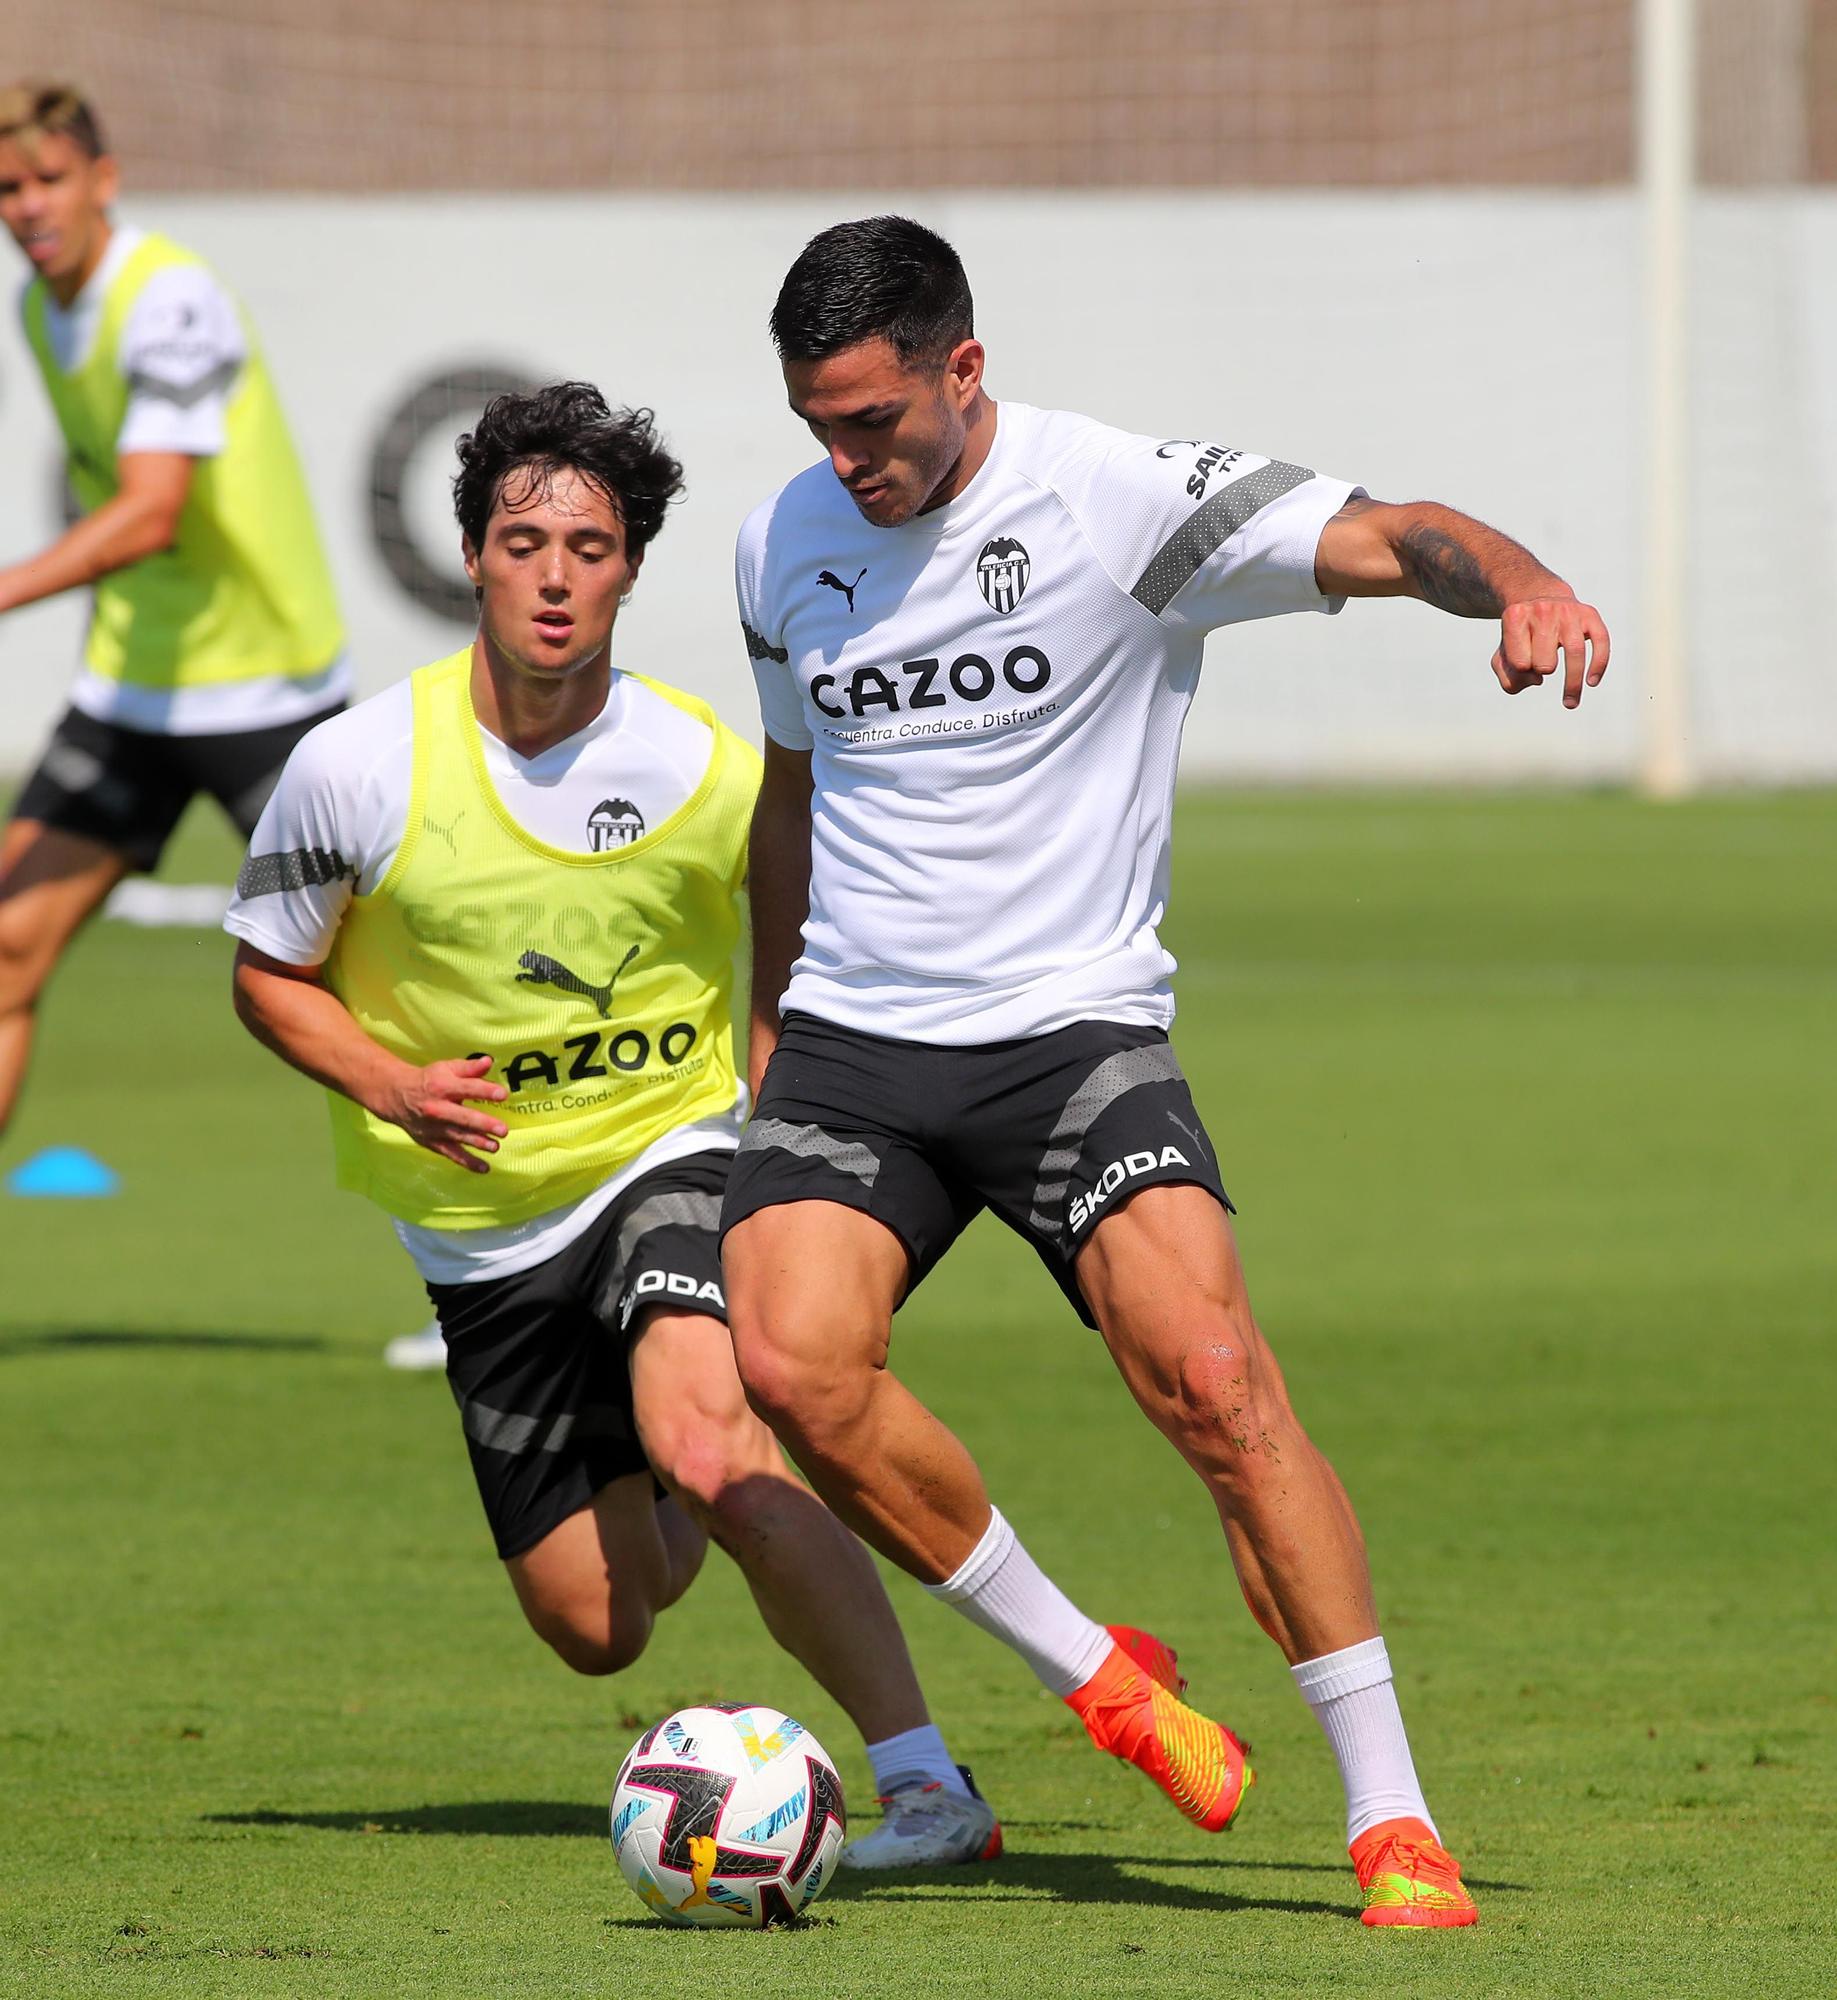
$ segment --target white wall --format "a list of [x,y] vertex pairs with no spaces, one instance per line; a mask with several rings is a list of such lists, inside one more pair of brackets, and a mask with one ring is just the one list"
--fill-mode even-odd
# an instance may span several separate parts
[[[362,686],[369,691],[460,642],[461,632],[418,609],[391,579],[370,537],[369,456],[390,411],[421,376],[469,361],[596,379],[614,399],[652,403],[688,471],[691,497],[655,546],[621,635],[625,662],[696,687],[749,727],[753,700],[729,591],[731,535],[745,509],[812,454],[784,399],[762,325],[783,270],[809,233],[840,216],[900,205],[956,240],[976,286],[993,391],[1170,436],[1207,435],[1358,478],[1383,498],[1437,497],[1491,519],[1528,543],[1604,608],[1617,642],[1609,683],[1571,716],[1546,695],[1505,702],[1488,674],[1489,630],[1393,602],[1241,631],[1220,643],[1187,739],[1186,771],[1267,777],[1616,778],[1633,769],[1640,705],[1638,227],[1632,197],[1618,194],[927,196],[880,198],[183,199],[123,208],[199,249],[251,305],[296,426],[346,602]],[[1837,778],[1837,701],[1824,614],[1837,560],[1837,192],[1705,198],[1697,225],[1694,661],[1699,766],[1713,779]],[[52,533],[55,438],[11,319],[0,336],[0,558],[25,552]],[[59,706],[80,638],[80,606],[65,601],[0,619],[0,770],[27,766]],[[429,540],[446,541],[432,447],[413,486]]]

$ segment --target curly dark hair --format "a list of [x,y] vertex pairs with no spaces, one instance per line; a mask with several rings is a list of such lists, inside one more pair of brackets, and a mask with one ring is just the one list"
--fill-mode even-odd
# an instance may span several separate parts
[[461,529],[475,550],[482,547],[489,519],[510,474],[527,469],[530,483],[517,504],[525,507],[544,495],[556,473],[570,468],[594,483],[618,511],[629,556],[640,556],[662,526],[666,510],[684,491],[683,469],[656,432],[653,410],[646,408],[611,409],[595,385],[565,380],[527,393],[500,394],[485,407],[474,430],[457,439],[459,470],[453,481],[454,508]]

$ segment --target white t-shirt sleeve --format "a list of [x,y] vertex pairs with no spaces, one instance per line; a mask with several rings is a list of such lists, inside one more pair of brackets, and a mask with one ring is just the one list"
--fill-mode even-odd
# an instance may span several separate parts
[[248,351],[241,319],[232,300],[205,268],[182,264],[157,271],[142,289],[122,330],[117,359],[129,386],[129,401],[117,442],[117,453],[172,452],[207,458],[222,452],[226,439],[227,406]]
[[224,923],[225,930],[285,965],[317,966],[328,957],[352,895],[374,890],[395,859],[406,823],[412,774],[412,703],[406,683],[317,726],[296,745],[255,828]]
[[1363,489],[1290,463],[1194,438],[1162,440],[1110,432],[1100,453],[1082,452],[1063,472],[1058,490],[1114,581],[1168,626],[1201,631],[1291,612],[1338,612],[1345,600],[1321,594],[1313,572],[1321,531],[1347,499]]
[[736,546],[735,579],[740,620],[758,693],[764,734],[782,747],[800,751],[813,749],[814,739],[805,716],[801,694],[788,665],[788,653],[778,628],[779,620],[768,601],[765,553],[772,503],[768,502],[748,517],[741,529]]

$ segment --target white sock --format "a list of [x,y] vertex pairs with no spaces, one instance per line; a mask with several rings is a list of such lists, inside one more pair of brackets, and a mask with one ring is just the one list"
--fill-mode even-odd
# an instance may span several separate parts
[[1371,1827],[1391,1819],[1414,1816],[1434,1828],[1416,1776],[1393,1685],[1385,1642],[1378,1637],[1292,1667],[1293,1680],[1319,1721],[1336,1757],[1346,1794],[1348,1845]]
[[936,1725],[928,1723],[866,1746],[878,1796],[885,1797],[904,1786],[937,1783],[947,1790],[968,1796],[967,1787]]
[[1093,1678],[1113,1645],[1107,1630],[1082,1614],[1038,1568],[998,1509],[992,1509],[988,1528],[968,1558],[949,1579],[924,1588],[1018,1652],[1049,1690],[1064,1697]]

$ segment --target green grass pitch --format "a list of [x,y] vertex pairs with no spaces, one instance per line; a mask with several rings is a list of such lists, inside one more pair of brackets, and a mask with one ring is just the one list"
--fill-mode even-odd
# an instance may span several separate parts
[[[525,1633],[485,1537],[444,1386],[384,1373],[379,1343],[422,1318],[421,1295],[379,1216],[331,1190],[322,1108],[232,1022],[221,936],[97,926],[54,989],[35,1084],[0,1170],[55,1142],[89,1146],[124,1177],[112,1202],[0,1201],[0,1684],[0,1990],[25,1995],[915,1995],[1822,1995],[1837,1989],[1830,1882],[1837,1849],[1834,1156],[1837,1127],[1837,794],[1733,798],[1660,808],[1613,796],[1185,796],[1170,939],[1182,960],[1180,1046],[1226,1165],[1255,1297],[1302,1411],[1362,1509],[1404,1705],[1430,1798],[1482,1904],[1477,1933],[1367,1934],[1356,1923],[1329,1754],[1232,1586],[1208,1507],[1019,1243],[980,1224],[899,1321],[895,1364],[966,1437],[1033,1550],[1097,1615],[1155,1625],[1179,1644],[1198,1699],[1254,1739],[1264,1780],[1234,1835],[1189,1830],[1138,1775],[1100,1759],[1015,1660],[896,1578],[894,1588],[939,1719],[1006,1818],[1010,1857],[989,1870],[836,1886],[798,1933],[701,1936],[655,1928],[615,1875],[603,1815],[615,1763],[639,1724],[700,1696],[770,1700],[808,1720],[865,1802],[867,1767],[844,1720],[770,1644],[719,1556],[636,1669],[612,1683],[575,1680]],[[195,822],[169,874],[225,875],[228,841]]]

